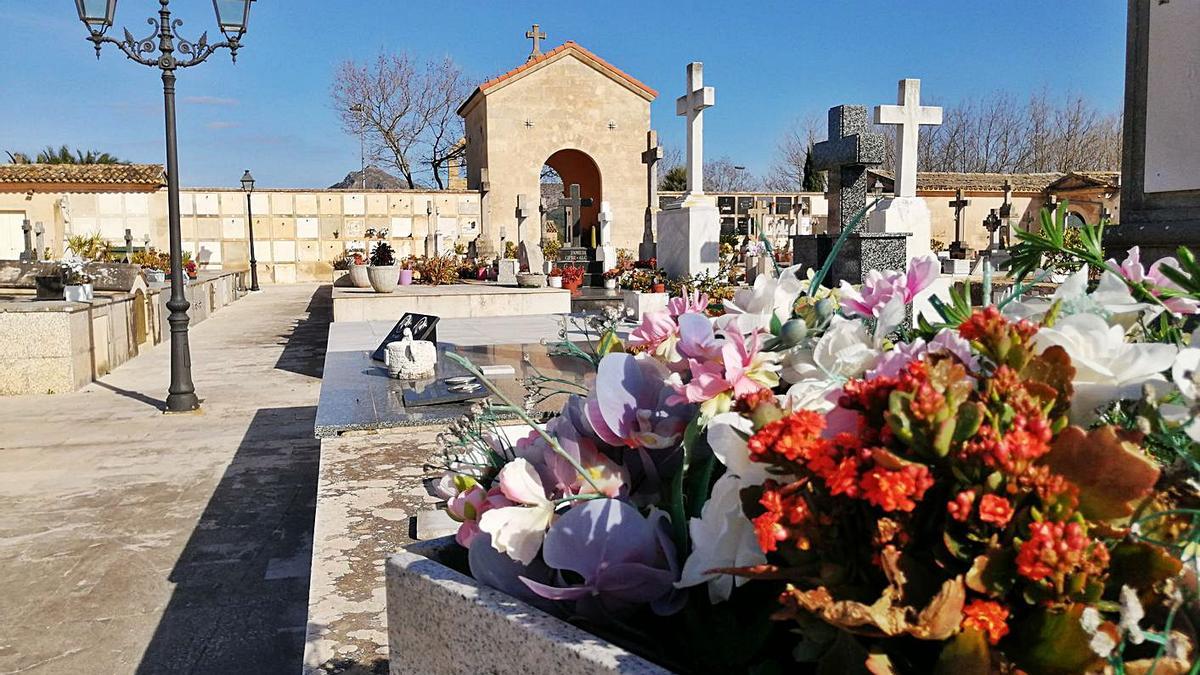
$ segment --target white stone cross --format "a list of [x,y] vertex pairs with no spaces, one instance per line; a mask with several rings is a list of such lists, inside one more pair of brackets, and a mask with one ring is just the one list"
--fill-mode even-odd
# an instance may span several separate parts
[[874,107],[874,123],[879,124],[894,125],[898,127],[894,172],[894,192],[896,197],[915,197],[917,166],[918,159],[917,152],[920,125],[935,126],[942,124],[942,107],[920,106],[920,79],[903,79],[898,82],[898,105],[882,105]]
[[611,228],[613,220],[612,210],[608,201],[602,201],[600,207],[598,216],[599,226],[599,239],[596,243],[597,246],[606,246],[611,244]]
[[703,65],[700,61],[687,64],[687,73],[686,94],[678,98],[676,102],[677,116],[687,116],[687,145],[686,149],[687,159],[686,170],[687,192],[691,194],[703,195],[703,111],[715,104],[715,88],[703,86]]

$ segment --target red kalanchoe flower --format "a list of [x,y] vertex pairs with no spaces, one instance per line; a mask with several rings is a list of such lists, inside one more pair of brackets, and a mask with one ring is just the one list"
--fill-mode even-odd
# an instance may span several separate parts
[[802,410],[786,417],[769,423],[751,437],[748,442],[748,450],[752,461],[774,463],[782,459],[788,462],[807,462],[817,456],[825,453],[824,447],[828,442],[820,436],[825,426],[825,419],[821,414],[807,410]]
[[1003,497],[992,494],[985,494],[980,501],[980,520],[997,525],[1002,528],[1006,526],[1011,519],[1014,512],[1009,500]]
[[1076,571],[1101,572],[1108,564],[1108,552],[1103,544],[1088,537],[1078,522],[1061,523],[1053,522],[1040,522],[1030,526],[1030,539],[1021,545],[1017,558],[1018,573],[1033,581],[1040,581],[1053,576],[1057,580]]
[[797,483],[780,488],[775,481],[769,480],[764,483],[764,488],[759,504],[765,509],[764,513],[752,520],[760,548],[764,553],[776,551],[779,543],[794,538],[797,549],[806,550],[810,547],[809,539],[798,532],[796,527],[807,522],[810,513],[807,503],[797,488],[803,484]]
[[900,511],[911,512],[934,482],[928,468],[920,464],[910,464],[898,470],[891,470],[876,466],[866,472],[861,481],[864,499],[886,511]]
[[964,619],[961,624],[963,628],[975,628],[983,634],[991,645],[996,645],[1009,631],[1006,621],[1009,615],[1009,610],[997,602],[988,600],[974,600],[963,608]]
[[957,495],[954,500],[947,503],[947,510],[952,519],[962,522],[966,522],[970,515],[974,502],[976,496],[974,490],[964,490]]

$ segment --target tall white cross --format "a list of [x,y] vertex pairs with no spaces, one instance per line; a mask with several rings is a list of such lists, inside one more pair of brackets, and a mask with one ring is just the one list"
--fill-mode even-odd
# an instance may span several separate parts
[[688,194],[703,194],[703,111],[715,104],[715,88],[703,86],[703,65],[700,61],[687,64],[686,94],[678,98],[676,102],[677,116],[687,116],[687,160],[686,169]]
[[898,105],[882,105],[874,107],[874,123],[879,124],[894,125],[898,127],[894,172],[895,176],[894,192],[896,197],[915,197],[918,156],[917,156],[919,129],[920,125],[935,126],[942,124],[942,107],[920,106],[920,79],[903,79],[898,82]]

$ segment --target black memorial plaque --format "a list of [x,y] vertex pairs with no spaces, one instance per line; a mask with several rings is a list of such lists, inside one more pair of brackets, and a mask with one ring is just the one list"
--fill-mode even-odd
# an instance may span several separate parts
[[436,333],[436,326],[439,320],[437,316],[412,313],[405,313],[373,353],[372,359],[382,362],[386,360],[384,354],[387,345],[391,342],[402,340],[406,329],[412,330],[414,340],[423,340],[432,342],[436,344],[437,340]]

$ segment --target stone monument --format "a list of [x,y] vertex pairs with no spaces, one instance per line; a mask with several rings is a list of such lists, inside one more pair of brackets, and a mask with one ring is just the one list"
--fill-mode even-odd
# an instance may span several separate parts
[[[820,268],[833,252],[833,247],[839,234],[867,204],[867,169],[883,162],[883,136],[868,130],[865,106],[843,105],[829,109],[828,139],[813,146],[814,165],[829,172],[826,196],[829,203],[828,234],[799,235],[792,237],[793,263],[814,269]],[[841,281],[856,284],[862,283],[870,270],[904,270],[907,266],[907,240],[912,236],[906,232],[871,232],[860,229],[848,237],[831,267],[826,282],[835,286]]]
[[657,185],[658,187],[657,164],[664,156],[663,149],[658,141],[656,131],[650,130],[647,134],[647,148],[641,155],[642,163],[647,165],[647,196],[648,202],[645,214],[643,239],[639,247],[638,256],[640,260],[649,260],[656,257],[655,235],[656,229],[656,216],[658,208]]
[[613,214],[609,201],[602,201],[600,206],[598,230],[600,235],[596,240],[596,260],[601,262],[602,273],[615,268],[617,256],[616,248],[612,243],[612,230]]
[[1174,253],[1181,244],[1200,251],[1200,135],[1196,131],[1196,112],[1200,107],[1200,18],[1200,3],[1192,1],[1128,0],[1120,224],[1104,230],[1106,251],[1121,260],[1121,249],[1139,245],[1144,264]]
[[857,105],[842,105],[830,109],[828,116],[828,139],[813,145],[814,166],[819,170],[828,171],[828,185],[827,189],[829,230],[831,234],[838,233],[851,222],[855,215],[866,206],[867,169],[883,163],[884,140],[881,134],[869,131],[867,126],[866,107]]
[[943,260],[942,265],[943,274],[968,274],[971,268],[970,259],[972,251],[965,244],[964,222],[963,218],[965,209],[972,201],[965,198],[962,189],[958,189],[954,200],[949,201],[947,205],[955,210],[955,239],[948,248],[948,258]]
[[34,247],[32,237],[32,227],[28,219],[24,219],[22,223],[21,228],[23,235],[23,249],[18,259],[23,262],[35,262],[39,259]]
[[916,196],[916,184],[918,160],[919,126],[936,126],[942,123],[942,107],[920,106],[920,79],[902,79],[898,85],[897,105],[879,105],[874,108],[874,120],[875,124],[892,125],[896,127],[894,178],[894,197],[882,200],[871,214],[866,229],[870,232],[907,232],[913,235],[907,239],[906,253],[909,259],[930,254],[931,216],[925,200]]
[[686,191],[680,200],[673,203],[658,216],[658,265],[670,276],[675,278],[703,273],[715,274],[719,268],[719,249],[720,221],[715,199],[703,193],[703,111],[715,104],[715,88],[703,85],[703,65],[699,61],[687,65],[686,94],[676,100],[677,115],[687,117],[686,174]]

